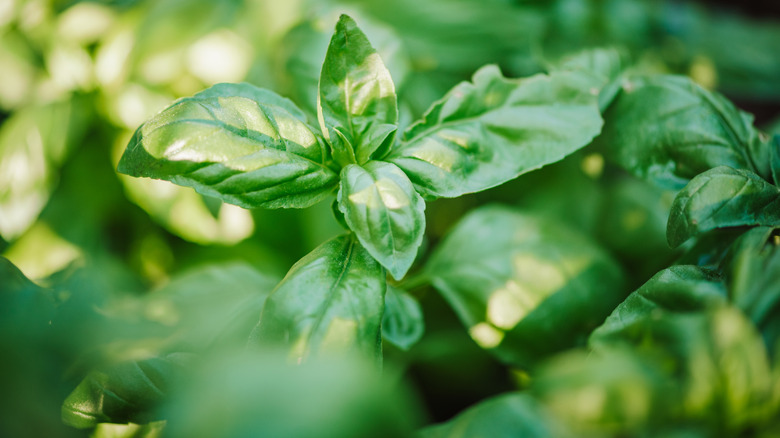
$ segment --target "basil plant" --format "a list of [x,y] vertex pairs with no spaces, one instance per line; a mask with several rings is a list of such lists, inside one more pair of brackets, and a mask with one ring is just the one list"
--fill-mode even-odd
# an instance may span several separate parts
[[474,74],[472,81],[459,84],[429,108],[422,118],[400,132],[396,89],[387,67],[353,19],[342,14],[328,46],[319,79],[316,123],[289,99],[249,84],[218,84],[193,96],[178,100],[138,128],[119,162],[118,171],[133,176],[166,180],[245,208],[304,208],[335,196],[333,212],[349,232],[321,245],[297,263],[268,298],[251,342],[282,341],[299,360],[321,350],[357,350],[381,359],[381,329],[388,275],[402,281],[413,265],[424,236],[426,199],[450,198],[491,188],[532,170],[561,159],[590,143],[602,128],[598,94],[603,81],[586,71],[562,70],[521,79],[505,78],[496,66],[485,66]]

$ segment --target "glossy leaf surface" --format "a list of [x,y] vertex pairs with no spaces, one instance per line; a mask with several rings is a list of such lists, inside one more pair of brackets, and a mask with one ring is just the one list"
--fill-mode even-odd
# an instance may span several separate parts
[[328,194],[336,186],[337,175],[325,165],[326,156],[321,140],[303,120],[303,114],[289,101],[267,90],[261,90],[247,84],[219,84],[192,97],[179,100],[140,127],[135,134],[119,163],[118,170],[132,176],[141,176],[168,180],[180,185],[192,187],[201,193],[219,198],[226,202],[249,208],[305,207],[314,204]]
[[363,247],[398,280],[404,276],[414,261],[425,231],[425,202],[417,192],[403,171],[393,164],[379,161],[370,161],[363,166],[349,165],[342,169],[340,188],[338,195],[338,206],[351,230],[355,232]]
[[478,209],[464,217],[437,248],[428,264],[428,272],[434,285],[454,309],[474,340],[506,362],[519,367],[529,367],[553,353],[578,344],[596,327],[623,298],[621,270],[611,258],[585,237],[545,217],[529,216],[506,207],[490,206]]
[[300,361],[322,352],[350,352],[357,351],[381,361],[381,326],[384,296],[386,287],[384,270],[352,235],[348,234],[333,239],[321,245],[294,265],[266,301],[260,320],[252,336],[252,343],[276,342],[289,346],[291,359]]
[[622,89],[605,115],[605,129],[599,140],[607,149],[611,158],[633,174],[667,188],[680,189],[693,177],[711,168],[723,165],[735,168],[751,170],[765,178],[769,177],[769,148],[763,147],[756,131],[752,125],[752,116],[739,110],[720,94],[706,90],[684,77],[656,75],[631,78],[622,84]]
[[397,100],[394,85],[388,70],[366,36],[357,26],[353,19],[343,14],[337,23],[335,32],[330,42],[320,74],[318,100],[318,116],[323,134],[333,148],[333,157],[341,164],[355,163],[362,164],[369,160],[375,152],[381,157],[392,144],[398,118]]
[[667,313],[691,313],[726,305],[727,295],[725,286],[715,273],[693,265],[681,265],[667,268],[654,276],[638,289],[629,295],[612,313],[601,326],[592,333],[589,341],[591,345],[600,345],[633,330],[632,325],[640,324],[651,315],[660,316]]
[[383,339],[404,350],[408,350],[419,341],[423,334],[425,329],[422,310],[419,302],[407,292],[389,285],[388,284],[385,296],[385,305],[382,323],[382,335]]
[[476,72],[472,82],[462,82],[428,110],[421,121],[411,126],[404,134],[404,140],[387,158],[407,173],[421,194],[431,197],[453,197],[490,188],[514,178],[521,174],[557,161],[586,145],[600,132],[602,122],[597,105],[598,84],[587,74],[579,72],[559,72],[548,75],[539,75],[524,79],[506,79],[495,66],[487,66]]
[[769,225],[780,225],[780,189],[768,183],[753,172],[722,166],[707,171],[693,178],[677,195],[672,206],[667,227],[667,240],[671,246],[676,247],[692,237],[717,228],[742,226]]

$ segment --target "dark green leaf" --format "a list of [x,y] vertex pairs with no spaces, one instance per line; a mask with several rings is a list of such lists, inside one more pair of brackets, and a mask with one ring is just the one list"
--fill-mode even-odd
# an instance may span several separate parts
[[389,72],[363,32],[358,27],[352,18],[342,14],[339,20],[327,51],[320,75],[318,101],[318,115],[323,134],[332,147],[335,160],[343,165],[351,163],[363,164],[373,157],[381,158],[392,144],[398,120],[397,100],[394,85]]
[[419,438],[475,438],[479,437],[506,438],[528,437],[549,438],[567,436],[560,424],[548,415],[534,398],[526,394],[512,393],[485,400],[461,413],[454,418],[445,423],[427,427],[421,430]]
[[141,423],[160,419],[153,410],[168,396],[171,385],[176,377],[193,359],[193,355],[182,353],[174,353],[165,357],[122,363],[103,370],[91,372],[67,398],[62,405],[62,419],[68,425],[79,428],[90,428],[99,423],[108,422],[134,422]]
[[[305,207],[314,204],[330,193],[337,183],[337,175],[325,165],[326,155],[321,139],[302,120],[299,109],[291,113],[292,103],[266,90],[259,90],[247,84],[231,85],[220,84],[190,98],[181,99],[145,123],[138,129],[119,163],[118,170],[129,175],[169,180],[177,184],[194,188],[201,193],[219,198],[226,202],[249,208]],[[270,102],[257,102],[255,98],[267,98]]]
[[631,294],[617,307],[601,326],[596,329],[590,337],[589,342],[592,346],[604,344],[633,332],[635,324],[641,325],[651,315],[658,317],[666,313],[689,313],[726,305],[727,299],[725,285],[714,273],[696,266],[681,265],[683,266],[673,266],[660,272]]
[[751,230],[743,235],[734,245],[724,267],[729,288],[731,301],[747,315],[761,332],[769,351],[775,356],[780,349],[780,318],[776,317],[780,314],[780,260],[780,240],[772,228],[759,227]]
[[508,208],[493,206],[478,209],[466,216],[436,249],[427,266],[432,282],[454,309],[476,342],[510,364],[521,367],[529,367],[551,354],[584,342],[585,338],[623,298],[621,271],[615,262],[587,238],[545,217],[528,216]]
[[452,89],[444,98],[433,105],[421,120],[406,131],[404,142],[390,153],[389,159],[407,173],[421,194],[432,197],[452,197],[493,187],[525,173],[561,159],[589,143],[600,131],[602,122],[597,105],[597,85],[589,75],[578,72],[560,72],[523,79],[508,79],[503,77],[496,66],[487,66],[475,73],[472,83],[464,82]]
[[584,50],[568,56],[552,67],[552,71],[576,71],[591,75],[599,87],[599,108],[603,111],[609,106],[620,88],[618,81],[623,69],[621,58],[621,53],[614,49],[600,48]]
[[769,150],[762,146],[757,132],[752,125],[752,116],[740,111],[721,95],[704,89],[685,77],[658,75],[632,78],[623,82],[621,91],[605,114],[605,127],[600,139],[612,159],[632,173],[667,188],[679,189],[695,176],[711,168],[723,165],[753,171],[765,179],[769,178]]
[[166,436],[183,438],[188,437],[210,437],[233,438],[259,437],[278,438],[397,438],[413,436],[412,431],[419,425],[423,410],[401,382],[379,373],[370,361],[361,361],[354,357],[337,355],[317,358],[299,365],[290,364],[285,351],[265,350],[254,354],[227,354],[209,359],[195,370],[189,384],[176,394],[164,411],[167,421]]
[[410,349],[422,336],[425,330],[422,310],[419,302],[407,292],[388,285],[385,297],[385,305],[382,323],[382,333],[383,339],[404,350]]
[[285,343],[290,349],[290,357],[294,360],[302,361],[321,352],[359,351],[381,361],[381,325],[384,295],[386,287],[384,270],[352,235],[348,234],[333,239],[321,245],[294,265],[266,301],[260,320],[253,333],[251,343],[256,343],[268,341]]
[[406,175],[394,164],[378,161],[370,161],[363,166],[349,165],[342,169],[340,189],[338,195],[339,210],[343,213],[349,227],[355,232],[363,247],[398,280],[404,276],[414,261],[425,231],[425,202],[416,191]]
[[780,189],[768,183],[753,172],[721,166],[705,172],[693,178],[678,194],[673,203],[667,226],[667,240],[672,247],[679,246],[689,238],[717,228],[741,226],[770,225],[780,225]]

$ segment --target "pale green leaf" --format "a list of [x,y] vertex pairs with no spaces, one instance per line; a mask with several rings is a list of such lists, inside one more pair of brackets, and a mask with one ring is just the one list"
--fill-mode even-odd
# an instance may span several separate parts
[[349,165],[342,169],[340,189],[338,195],[339,210],[344,213],[345,220],[367,251],[389,271],[393,277],[399,280],[404,276],[412,264],[422,240],[425,229],[425,202],[415,190],[408,178],[397,166],[386,162],[370,161],[363,166]]

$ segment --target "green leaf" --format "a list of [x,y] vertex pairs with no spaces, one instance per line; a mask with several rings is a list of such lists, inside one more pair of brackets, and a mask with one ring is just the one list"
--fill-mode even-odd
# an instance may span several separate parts
[[201,352],[210,347],[218,347],[230,343],[238,345],[243,344],[254,326],[266,300],[280,279],[275,276],[263,273],[243,263],[229,262],[224,264],[200,266],[174,276],[165,285],[146,294],[138,303],[137,312],[148,319],[164,326],[168,350]]
[[253,333],[250,343],[280,342],[289,346],[291,359],[301,361],[321,352],[345,352],[357,351],[381,361],[381,324],[386,283],[383,269],[350,233],[334,238],[318,247],[295,264],[266,301],[260,320]]
[[727,295],[724,283],[712,272],[696,266],[682,265],[668,268],[658,273],[638,289],[630,294],[590,336],[589,345],[594,346],[607,344],[634,332],[634,324],[643,324],[645,319],[652,315],[659,317],[667,313],[693,313],[708,309],[726,305]]
[[228,85],[219,84],[190,98],[181,99],[142,125],[135,133],[120,161],[118,170],[131,176],[164,179],[181,185],[195,188],[199,192],[245,208],[263,207],[270,208],[307,207],[327,196],[337,183],[337,175],[325,165],[326,154],[321,140],[303,120],[301,112],[293,107],[291,102],[266,90],[260,90],[247,84]]
[[768,149],[762,146],[757,132],[752,125],[752,116],[740,111],[722,95],[704,89],[685,77],[658,75],[632,78],[622,83],[622,89],[604,116],[606,121],[604,131],[599,138],[611,158],[631,173],[667,188],[679,189],[695,176],[709,169],[723,165],[735,168],[751,170],[766,179],[770,178]]
[[506,207],[491,206],[478,209],[463,218],[438,247],[425,267],[433,283],[453,308],[478,344],[494,353],[503,361],[518,367],[529,367],[554,353],[583,343],[586,337],[624,297],[620,268],[608,255],[586,237],[546,217],[526,215]]
[[601,48],[594,48],[581,51],[567,56],[551,67],[551,71],[575,71],[590,75],[598,85],[599,93],[599,108],[603,111],[609,106],[620,88],[618,79],[622,73],[624,67],[621,58],[621,54],[617,49]]
[[31,226],[48,202],[51,193],[59,179],[59,167],[64,162],[73,146],[79,142],[86,124],[84,113],[85,102],[74,98],[72,101],[60,102],[42,106],[31,106],[15,112],[8,120],[4,120],[0,128],[0,236],[9,241],[18,237]]
[[349,165],[342,169],[340,189],[337,196],[339,208],[351,230],[355,232],[363,247],[398,280],[404,276],[414,261],[425,231],[425,203],[405,174],[396,165],[378,161],[370,161],[363,166]]
[[157,406],[165,400],[176,377],[194,359],[192,354],[174,353],[163,357],[122,363],[91,372],[66,399],[62,406],[62,419],[67,425],[78,428],[91,428],[100,423],[110,422],[119,423],[129,422],[144,423],[149,421],[162,419],[154,411]]
[[728,260],[724,265],[726,281],[729,286],[730,299],[736,307],[740,308],[761,332],[771,357],[775,357],[780,348],[780,319],[776,315],[780,314],[780,284],[777,280],[780,276],[780,241],[774,228],[760,227],[746,232],[734,243]]
[[682,391],[671,376],[665,374],[664,364],[652,355],[644,355],[630,348],[611,348],[593,351],[573,350],[555,357],[538,370],[531,383],[530,391],[546,411],[572,430],[577,431],[577,436],[650,436],[670,436],[656,433],[658,429],[670,427],[672,414],[679,409],[678,401]]
[[579,72],[559,72],[522,79],[508,79],[503,77],[496,66],[487,66],[476,72],[472,83],[464,82],[455,87],[442,99],[434,104],[419,122],[413,125],[405,132],[404,141],[392,151],[387,160],[396,164],[405,171],[421,194],[431,197],[454,197],[491,188],[527,172],[557,161],[586,145],[600,132],[602,122],[597,104],[598,85],[589,75]]
[[373,158],[381,158],[392,145],[398,119],[397,99],[393,82],[389,72],[363,32],[359,29],[353,19],[346,15],[341,15],[328,48],[320,75],[318,98],[318,116],[323,134],[332,147],[334,159],[343,166],[350,163],[362,164]]
[[527,394],[517,393],[510,393],[485,400],[469,408],[452,419],[444,423],[426,427],[420,431],[419,438],[465,438],[488,437],[497,438],[534,437],[543,438],[568,436],[559,423],[552,418],[536,400]]
[[770,225],[780,225],[780,189],[768,183],[753,172],[721,166],[705,172],[693,178],[677,195],[672,206],[667,227],[667,240],[672,247],[678,246],[690,238],[717,228],[741,226]]
[[168,421],[166,437],[210,437],[233,438],[259,437],[288,438],[389,438],[412,437],[414,429],[421,423],[423,410],[402,382],[379,373],[372,362],[349,356],[337,355],[315,358],[299,365],[290,364],[284,352],[272,349],[259,352],[233,352],[204,360],[195,370],[187,385],[175,394],[164,413]]
[[425,329],[423,316],[421,307],[419,302],[407,292],[389,285],[388,284],[384,302],[385,306],[382,322],[382,333],[383,339],[404,350],[408,350],[419,341],[423,334]]

